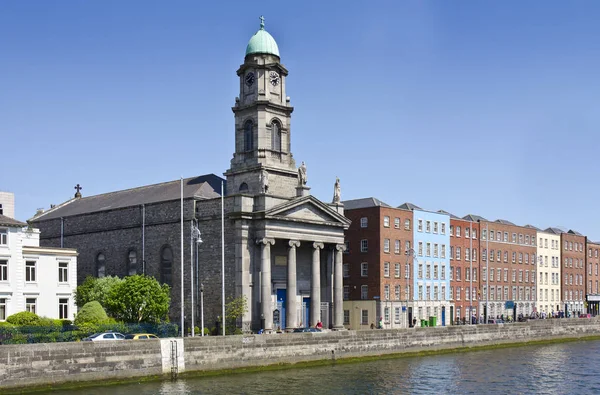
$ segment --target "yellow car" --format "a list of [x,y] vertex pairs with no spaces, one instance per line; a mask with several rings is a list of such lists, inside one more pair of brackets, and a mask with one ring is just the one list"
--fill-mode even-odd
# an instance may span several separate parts
[[153,339],[159,339],[156,335],[152,334],[129,334],[125,336],[125,340],[134,340]]

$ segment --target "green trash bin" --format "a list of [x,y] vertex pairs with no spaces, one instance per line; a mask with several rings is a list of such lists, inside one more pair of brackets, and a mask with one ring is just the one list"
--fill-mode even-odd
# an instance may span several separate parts
[[429,326],[431,327],[435,327],[437,324],[437,317],[433,316],[429,317]]
[[424,319],[421,319],[421,327],[427,327],[428,325],[428,321]]

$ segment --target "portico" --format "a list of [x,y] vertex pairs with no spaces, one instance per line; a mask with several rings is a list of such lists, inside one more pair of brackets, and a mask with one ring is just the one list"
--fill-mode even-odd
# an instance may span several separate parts
[[[327,205],[310,196],[306,196],[277,205],[265,212],[265,218],[259,222],[255,243],[258,250],[256,259],[261,265],[248,265],[256,268],[255,277],[260,279],[260,285],[256,303],[251,303],[255,311],[249,315],[259,315],[261,328],[266,332],[271,332],[279,329],[289,331],[299,327],[314,326],[319,320],[335,330],[343,329],[343,305],[342,262],[344,246],[343,229],[350,223],[345,217]],[[322,309],[328,315],[331,310],[331,318],[322,316]],[[257,200],[271,200],[265,196]],[[274,320],[274,314],[279,315],[279,319]]]

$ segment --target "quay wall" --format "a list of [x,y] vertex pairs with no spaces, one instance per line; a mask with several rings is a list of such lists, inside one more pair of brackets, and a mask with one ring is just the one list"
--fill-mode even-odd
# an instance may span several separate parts
[[178,373],[207,371],[355,357],[442,350],[559,339],[573,339],[600,336],[600,318],[587,319],[560,319],[531,321],[526,323],[381,330],[341,331],[337,332],[203,337],[138,341],[129,341],[55,343],[0,346],[0,392],[4,389],[37,386],[59,386],[73,382],[97,382],[117,381],[150,376],[170,375],[174,367]]

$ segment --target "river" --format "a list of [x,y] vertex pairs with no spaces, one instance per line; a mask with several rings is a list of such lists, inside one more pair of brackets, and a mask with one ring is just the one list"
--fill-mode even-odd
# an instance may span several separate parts
[[411,357],[348,364],[229,375],[205,378],[182,379],[175,382],[168,381],[89,388],[78,390],[46,392],[53,395],[142,395],[253,394],[502,394],[600,394],[600,341],[582,341],[557,344],[529,346],[429,356]]

